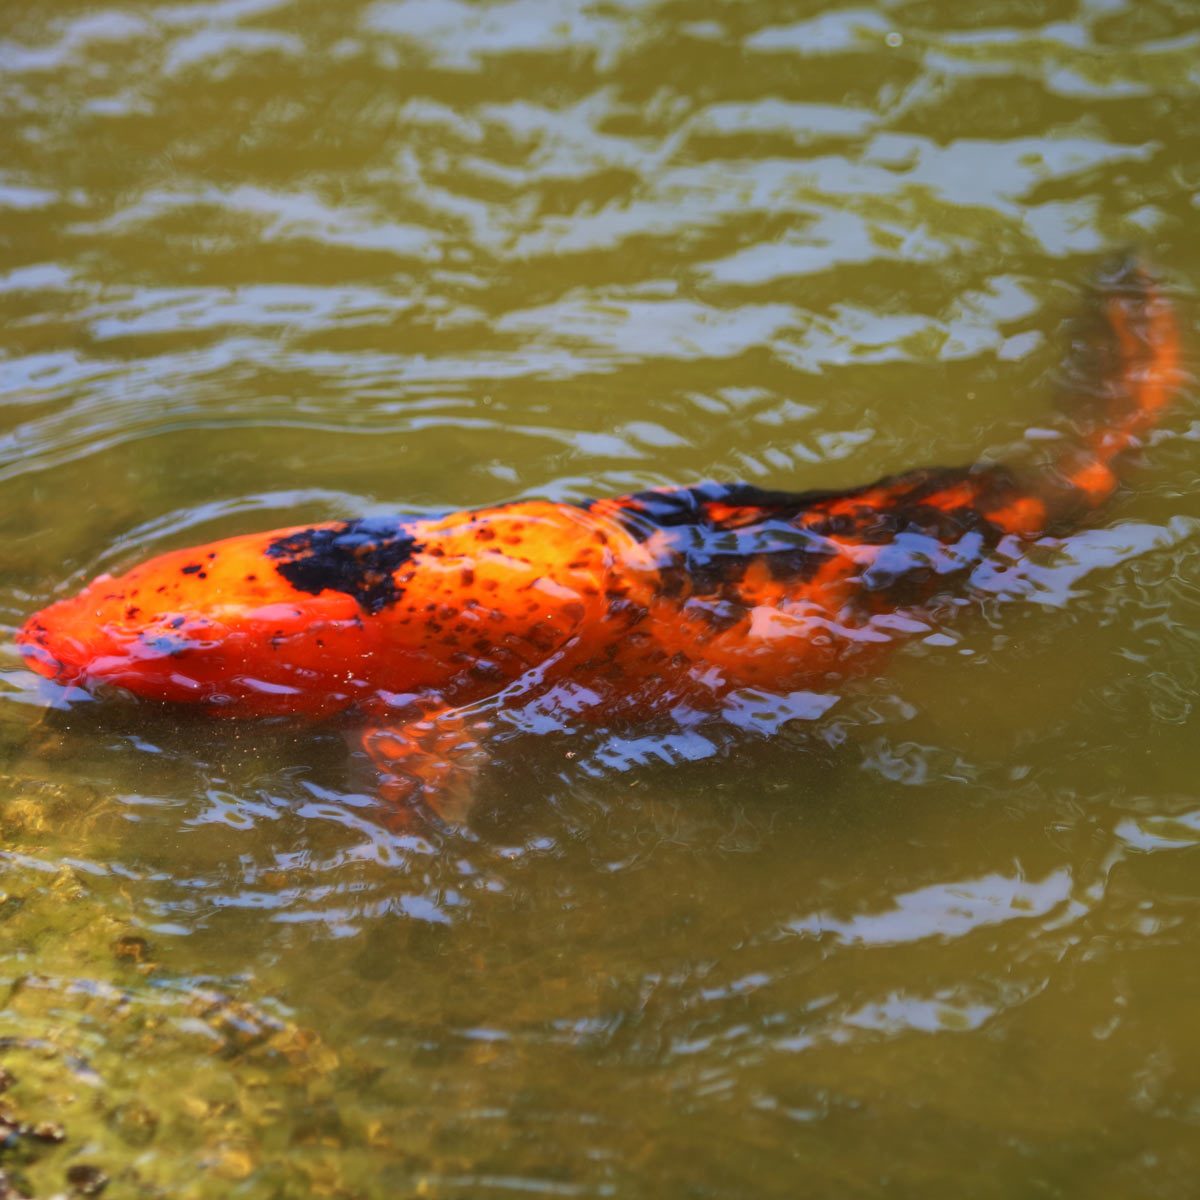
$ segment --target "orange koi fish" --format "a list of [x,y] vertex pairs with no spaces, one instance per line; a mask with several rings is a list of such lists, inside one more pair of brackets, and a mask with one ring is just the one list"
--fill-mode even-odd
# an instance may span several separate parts
[[530,500],[424,519],[375,517],[256,532],[158,556],[115,578],[107,575],[29,618],[17,638],[33,669],[65,685],[110,685],[149,700],[201,708],[226,717],[358,715],[363,747],[380,773],[382,794],[448,812],[484,757],[486,699],[510,708],[537,703],[568,682],[571,708],[599,720],[642,719],[681,705],[716,710],[736,690],[823,690],[875,666],[940,598],[971,587],[972,573],[999,550],[1011,559],[1040,534],[1065,530],[1102,504],[1116,489],[1118,460],[1142,441],[1180,380],[1178,337],[1170,305],[1144,269],[1127,260],[1100,278],[1088,345],[1088,379],[1069,436],[1049,463],[1023,471],[997,464],[911,471],[851,490],[796,493],[714,482],[575,504]]

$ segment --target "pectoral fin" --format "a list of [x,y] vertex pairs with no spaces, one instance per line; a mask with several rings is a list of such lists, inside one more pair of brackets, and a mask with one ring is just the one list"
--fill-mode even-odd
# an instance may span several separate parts
[[464,714],[462,709],[448,707],[435,710],[417,718],[369,727],[361,734],[361,746],[379,773],[379,793],[395,806],[402,821],[424,812],[449,825],[464,824],[474,804],[477,776],[489,757],[481,741],[487,726],[478,716]]

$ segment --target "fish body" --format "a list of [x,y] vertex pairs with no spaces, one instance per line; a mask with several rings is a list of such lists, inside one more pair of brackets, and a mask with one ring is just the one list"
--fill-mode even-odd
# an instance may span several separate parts
[[115,578],[101,575],[81,592],[30,617],[17,639],[34,670],[65,684],[118,687],[150,700],[194,706],[228,717],[362,715],[363,743],[392,795],[435,794],[482,752],[469,707],[491,696],[516,706],[566,680],[592,718],[651,715],[679,704],[715,706],[736,689],[826,688],[867,669],[921,623],[921,614],[967,586],[973,570],[999,553],[1018,559],[1031,538],[1070,527],[1106,500],[1117,486],[1116,465],[1156,421],[1179,379],[1178,340],[1171,309],[1150,276],[1130,261],[1103,277],[1096,292],[1074,427],[1051,462],[1022,471],[1000,464],[921,469],[841,492],[773,492],[742,484],[704,484],[574,504],[532,500],[430,518],[373,517],[244,535],[158,556]]

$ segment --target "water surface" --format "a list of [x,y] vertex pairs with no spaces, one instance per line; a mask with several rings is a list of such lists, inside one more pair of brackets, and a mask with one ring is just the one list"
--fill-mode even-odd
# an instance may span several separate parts
[[1196,410],[1191,386],[1097,524],[1038,550],[1021,601],[976,601],[827,710],[748,717],[749,729],[630,729],[529,739],[503,746],[467,829],[394,833],[337,730],[210,726],[143,709],[80,704],[50,713],[10,643],[26,614],[95,575],[168,548],[257,528],[378,511],[444,509],[536,495],[574,499],[719,476],[777,488],[843,487],[915,465],[966,463],[1049,422],[1067,321],[1099,256],[1134,243],[1163,268],[1189,330],[1200,267],[1200,20],[1188,0],[795,2],[217,0],[212,3],[9,3],[0,37],[0,915],[0,1061],[17,1078],[4,1099],[22,1120],[63,1122],[63,1143],[21,1137],[0,1159],[38,1197],[62,1191],[71,1166],[102,1169],[116,1197],[1035,1197],[1192,1197],[1200,1161],[1200,810],[1194,741],[1200,680]]

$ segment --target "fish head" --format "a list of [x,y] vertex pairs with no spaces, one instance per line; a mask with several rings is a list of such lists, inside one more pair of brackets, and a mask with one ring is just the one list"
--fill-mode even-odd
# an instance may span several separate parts
[[396,567],[413,548],[396,523],[355,522],[301,527],[245,536],[159,555],[118,576],[101,575],[76,594],[31,615],[16,638],[30,668],[59,684],[99,691],[118,689],[147,700],[199,706],[232,716],[323,715],[349,707],[380,687],[380,665],[386,661],[393,676],[403,677],[403,648],[388,645],[392,627],[378,618],[392,597]]

